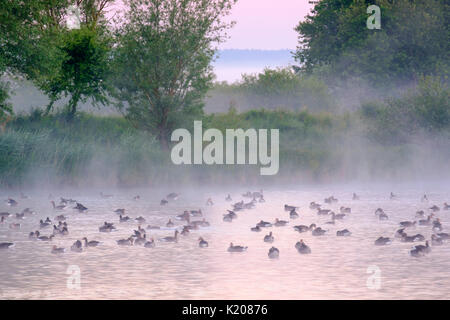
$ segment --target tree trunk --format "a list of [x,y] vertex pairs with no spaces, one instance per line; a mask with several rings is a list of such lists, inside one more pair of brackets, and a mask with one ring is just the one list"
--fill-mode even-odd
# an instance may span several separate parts
[[67,121],[70,122],[74,119],[77,109],[77,105],[80,98],[80,95],[77,93],[75,93],[71,98],[68,105],[69,109],[67,115]]

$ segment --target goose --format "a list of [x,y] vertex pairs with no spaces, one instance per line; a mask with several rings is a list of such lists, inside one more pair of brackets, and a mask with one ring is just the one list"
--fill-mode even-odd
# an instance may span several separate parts
[[284,210],[287,211],[295,211],[295,210],[297,207],[285,204],[284,206]]
[[53,234],[49,236],[38,236],[38,238],[37,239],[41,241],[52,241],[52,240],[54,236]]
[[208,247],[208,242],[206,241],[201,237],[200,236],[198,240],[199,242],[199,247],[202,248]]
[[166,225],[166,227],[172,228],[173,226],[174,228],[174,224],[171,220],[170,218]]
[[418,211],[417,210],[415,217],[419,218],[420,217],[424,217],[425,216],[425,212],[422,210]]
[[423,241],[424,239],[423,235],[419,234],[413,235],[414,236],[409,236],[405,233],[406,234],[403,234],[401,239],[403,243],[404,242],[408,242]]
[[227,201],[232,201],[232,199],[229,193],[225,199]]
[[4,242],[0,243],[0,249],[6,249],[10,248],[14,246],[14,243],[7,242]]
[[193,217],[201,217],[203,216],[202,213],[201,209],[197,209],[199,210],[192,210],[188,213]]
[[261,230],[262,229],[258,226],[254,226],[256,227],[252,227],[251,230],[251,231],[256,232],[260,232]]
[[439,237],[433,234],[431,237],[431,241],[433,246],[438,246],[443,244],[443,242],[442,238]]
[[185,236],[189,234],[190,230],[189,232],[189,227],[187,226],[183,226],[183,228],[181,232],[181,235]]
[[176,218],[178,220],[183,220],[181,221],[185,220],[187,221],[190,216],[190,215],[189,211],[186,210],[182,213],[184,214],[177,215]]
[[277,218],[275,220],[274,226],[278,227],[282,226],[286,226],[289,222],[288,221],[280,220]]
[[121,208],[114,210],[114,213],[121,214],[119,215],[124,215],[125,213],[125,209]]
[[166,199],[171,200],[177,200],[179,196],[177,193],[171,193],[167,195],[166,198]]
[[160,202],[160,205],[163,206],[168,204],[168,201],[166,199],[162,199]]
[[312,235],[315,236],[321,236],[325,234],[326,232],[326,230],[321,229],[323,228],[318,227],[316,229],[315,227],[312,231]]
[[348,229],[344,229],[344,230],[337,231],[336,235],[339,236],[350,236],[351,234],[351,233]]
[[335,198],[333,197],[335,196],[331,196],[329,197],[324,199],[324,201],[325,203],[330,204],[334,202],[338,202],[339,201]]
[[272,243],[274,240],[274,238],[271,231],[268,235],[265,235],[264,240],[264,242]]
[[81,240],[84,240],[85,244],[85,247],[97,247],[100,243],[99,241],[95,241],[95,240],[88,241],[87,237],[85,237]]
[[206,202],[206,206],[212,206],[214,204],[211,198],[208,198]]
[[244,202],[243,208],[248,209],[252,209],[255,205],[254,201],[252,200],[251,202],[245,203]]
[[386,214],[383,212],[378,215],[379,219],[379,220],[384,221],[389,219],[387,214]]
[[397,238],[401,238],[407,234],[404,232],[405,228],[403,228],[398,230],[397,230],[395,234],[396,239]]
[[390,199],[392,200],[398,197],[392,192],[390,194]]
[[377,216],[382,213],[384,213],[383,209],[381,208],[377,208],[375,211],[375,215]]
[[140,216],[136,218],[135,217],[135,221],[137,221],[139,223],[145,223],[146,221],[146,219],[141,216]]
[[450,235],[447,233],[437,233],[437,236],[442,239],[445,240],[446,240],[450,239]]
[[344,214],[347,213],[351,213],[351,208],[349,207],[342,207],[341,205],[340,209],[340,213]]
[[60,233],[60,234],[64,236],[69,234],[68,228],[67,227],[63,227],[63,228]]
[[155,242],[153,238],[149,239],[151,240],[145,242],[144,247],[147,248],[154,248],[155,246]]
[[103,225],[99,227],[99,231],[102,232],[110,232],[116,229],[113,225],[113,223],[109,223],[105,221]]
[[293,227],[295,231],[298,231],[300,233],[306,232],[312,229],[317,225],[313,224],[309,225],[311,226],[302,225],[298,225]]
[[40,235],[39,231],[34,231],[36,232],[30,232],[28,237],[30,240],[34,240],[38,238]]
[[435,231],[442,231],[442,225],[439,218],[437,218],[434,222],[433,220],[433,225],[432,230]]
[[243,197],[252,197],[252,193],[249,191],[245,192],[247,193],[242,194]]
[[76,240],[72,245],[70,248],[70,251],[79,253],[83,251],[82,242],[80,240]]
[[247,246],[243,247],[245,246],[236,245],[236,246],[231,243],[230,244],[230,245],[228,249],[228,252],[242,252],[246,251],[248,247]]
[[116,240],[117,244],[121,246],[132,246],[133,244],[133,239],[134,238],[130,237],[126,239],[124,239]]
[[23,213],[16,213],[15,216],[16,220],[17,219],[23,220],[25,218],[25,214]]
[[290,219],[295,219],[299,217],[299,215],[295,210],[295,209],[291,211],[290,210],[289,217],[290,215]]
[[123,217],[121,214],[119,217],[119,221],[122,222],[128,222],[130,219],[131,218],[127,216]]
[[55,202],[52,200],[51,202],[54,210],[64,210],[66,207],[67,206],[62,204],[57,206],[56,206]]
[[75,207],[73,208],[75,209],[79,211],[79,212],[83,212],[88,210],[88,208],[83,205],[82,204],[77,202]]
[[295,244],[295,247],[300,254],[310,254],[311,252],[311,251],[310,247],[306,245],[303,241],[303,239],[300,240],[300,241]]
[[12,229],[16,230],[21,228],[21,224],[19,223],[11,223],[9,226],[10,229]]
[[11,198],[7,199],[9,200],[6,200],[7,205],[12,206],[17,206],[18,204],[19,203],[15,200]]
[[326,209],[322,209],[318,208],[317,210],[317,214],[320,215],[328,215],[331,211],[332,210]]
[[391,243],[391,239],[387,237],[379,237],[379,238],[375,240],[374,244],[378,246],[381,246],[386,245]]
[[7,212],[0,212],[0,217],[6,218],[10,216],[11,214]]
[[52,222],[50,218],[48,216],[45,221],[45,223],[50,223],[51,225]]
[[162,238],[158,239],[161,241],[164,242],[178,242],[178,234],[179,234],[178,230],[176,230],[174,236],[169,236]]
[[400,222],[400,224],[401,226],[406,228],[408,227],[412,227],[416,225],[416,221],[404,221]]
[[236,203],[231,206],[233,206],[233,210],[236,211],[238,211],[244,209],[244,202],[243,200],[241,201]]
[[261,221],[257,223],[257,226],[260,227],[272,227],[272,223],[261,220],[259,220]]
[[279,257],[279,249],[275,248],[276,247],[272,247],[269,249],[268,256],[271,259],[278,259]]
[[423,226],[427,226],[431,224],[431,219],[433,216],[434,215],[430,215],[426,218],[428,219],[425,219],[419,220],[419,225]]
[[440,211],[440,208],[438,206],[434,205],[428,209],[432,210],[434,212]]
[[134,239],[134,244],[137,245],[143,245],[147,242],[145,233],[143,236],[139,237],[135,240]]
[[444,202],[443,206],[443,210],[450,210],[450,205],[448,204],[446,203],[448,202]]
[[45,228],[51,225],[52,224],[48,222],[44,222],[41,218],[40,223],[40,228]]
[[309,208],[314,210],[316,209],[320,209],[320,204],[314,203],[316,202],[311,202],[309,206]]
[[427,240],[425,245],[418,245],[413,248],[410,252],[411,255],[415,257],[419,257],[431,252],[431,248],[428,241]]
[[428,198],[426,194],[424,194],[421,199],[422,202],[424,202],[428,201]]
[[353,193],[352,198],[352,200],[358,200],[361,198],[355,193]]
[[51,252],[53,254],[60,254],[65,252],[65,248],[59,247],[58,247],[55,245],[53,245]]
[[224,215],[223,216],[223,221],[226,222],[232,222],[233,218],[229,213]]

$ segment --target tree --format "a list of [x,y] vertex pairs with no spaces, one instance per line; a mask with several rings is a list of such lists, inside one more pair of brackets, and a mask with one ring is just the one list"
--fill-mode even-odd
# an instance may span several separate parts
[[107,24],[104,18],[104,12],[111,0],[73,0],[67,2],[67,6],[62,8],[59,13],[50,15],[58,17],[63,16],[60,12],[67,13],[68,5],[75,5],[80,11],[81,28],[69,30],[64,26],[64,19],[56,19],[57,32],[53,33],[54,43],[61,55],[60,61],[55,62],[59,67],[56,73],[47,73],[36,81],[38,87],[49,96],[50,102],[47,108],[47,114],[52,108],[54,103],[63,96],[70,96],[67,106],[67,119],[71,120],[75,116],[79,102],[86,102],[89,98],[95,104],[99,103],[103,105],[108,101],[106,81],[109,69],[110,48],[111,44]]
[[130,7],[125,16],[125,20],[117,31],[117,47],[114,53],[115,74],[113,95],[118,101],[117,105],[132,123],[156,134],[163,148],[168,149],[168,138],[170,130],[183,121],[202,113],[203,104],[202,99],[211,83],[213,75],[210,64],[216,51],[214,45],[225,39],[225,32],[233,23],[223,22],[223,17],[228,15],[235,0],[130,0],[125,3]]
[[[308,15],[305,21],[299,23],[295,30],[299,33],[299,45],[295,57],[301,63],[304,70],[310,72],[326,66],[332,77],[349,78],[353,77],[366,79],[375,85],[388,84],[416,80],[422,75],[429,75],[436,74],[447,75],[450,69],[448,16],[450,7],[447,0],[398,0],[394,1],[386,0],[371,1],[363,0],[322,0],[314,8],[311,15]],[[369,4],[377,4],[381,9],[381,30],[369,30],[366,26],[366,21],[369,16],[366,11]]]

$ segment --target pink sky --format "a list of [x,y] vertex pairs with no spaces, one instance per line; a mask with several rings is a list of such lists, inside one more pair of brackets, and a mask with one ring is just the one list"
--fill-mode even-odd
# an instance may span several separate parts
[[225,43],[221,45],[221,49],[295,49],[297,42],[297,34],[293,29],[310,11],[313,5],[308,3],[310,0],[239,0],[232,11],[230,18],[237,23],[229,32],[230,39]]
[[[231,14],[228,18],[236,22],[234,28],[228,31],[230,39],[219,47],[222,49],[266,49],[270,50],[283,49],[295,49],[297,42],[297,34],[293,29],[310,11],[313,5],[309,4],[309,0],[239,0],[234,7]],[[118,0],[110,8],[112,13],[117,8],[122,7],[122,1]]]

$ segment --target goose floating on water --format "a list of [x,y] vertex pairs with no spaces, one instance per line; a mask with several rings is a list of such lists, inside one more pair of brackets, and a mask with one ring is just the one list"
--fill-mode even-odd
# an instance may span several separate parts
[[83,205],[82,204],[77,202],[75,207],[73,208],[75,209],[79,211],[79,212],[83,212],[88,210],[88,208]]
[[153,238],[149,239],[151,240],[145,242],[144,247],[147,248],[154,248],[155,246],[155,242]]
[[264,242],[272,243],[274,240],[274,238],[271,231],[268,235],[265,235],[264,240]]
[[299,232],[300,233],[306,232],[313,229],[316,225],[314,224],[309,225],[311,226],[302,225],[298,225],[293,227],[295,231]]
[[0,249],[8,249],[14,246],[14,243],[6,242],[2,242],[4,243],[0,243]]
[[84,240],[85,244],[85,247],[97,247],[100,243],[99,241],[95,241],[95,240],[88,241],[87,237],[85,237],[81,240]]
[[206,241],[201,237],[200,236],[198,240],[199,242],[199,247],[202,248],[208,247],[208,242]]
[[337,231],[336,235],[339,236],[350,236],[351,234],[351,232],[347,229],[342,229],[344,230]]
[[159,239],[159,241],[166,242],[178,242],[178,234],[179,234],[178,230],[176,230],[174,236],[169,236],[162,238]]
[[311,252],[311,250],[309,246],[307,246],[304,242],[302,238],[300,241],[295,244],[295,247],[300,254],[310,254]]
[[374,244],[378,246],[381,246],[389,244],[392,242],[390,238],[386,237],[379,237],[379,238],[375,240]]
[[276,247],[272,247],[269,249],[268,256],[271,259],[275,259],[279,258],[279,249],[275,248]]
[[274,224],[274,226],[278,227],[283,226],[285,226],[290,222],[282,220],[279,220],[277,217]]
[[61,247],[57,247],[56,245],[53,245],[51,252],[53,254],[60,254],[64,253],[66,249]]
[[12,206],[17,206],[18,204],[19,203],[15,200],[11,198],[7,199],[9,200],[6,200],[7,205]]
[[231,243],[230,244],[230,245],[228,249],[228,252],[242,252],[246,251],[248,247],[247,246],[243,247],[245,246],[236,245],[236,246]]

